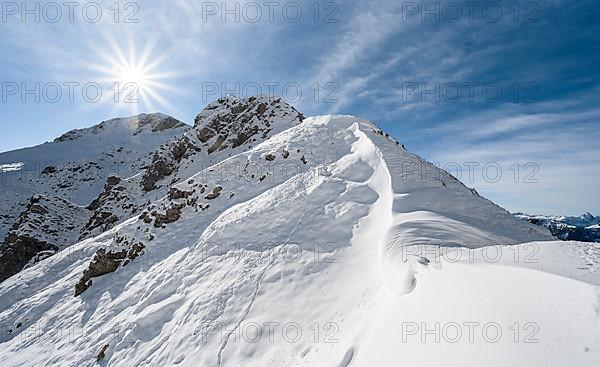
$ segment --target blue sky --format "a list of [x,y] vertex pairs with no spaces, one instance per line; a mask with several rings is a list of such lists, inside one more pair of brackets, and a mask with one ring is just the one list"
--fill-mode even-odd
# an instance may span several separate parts
[[[0,76],[3,83],[0,152],[38,144],[52,139],[70,129],[88,126],[109,118],[159,110],[189,123],[205,104],[223,94],[275,93],[283,96],[307,115],[331,113],[355,114],[370,119],[406,145],[408,149],[450,170],[467,184],[511,211],[563,214],[600,213],[600,128],[600,4],[596,1],[481,1],[469,2],[336,1],[297,1],[269,2],[239,1],[216,2],[147,0],[135,2],[109,0],[77,3],[69,20],[69,9],[61,6],[62,16],[47,2],[27,1],[28,14],[19,1],[11,8],[3,3],[0,45]],[[120,86],[134,78],[139,86],[138,103],[122,103],[129,90],[121,90],[116,104],[113,86],[118,81]],[[83,98],[83,84],[98,83],[103,98],[93,104],[94,88]],[[23,89],[33,89],[40,82],[40,92],[23,95]],[[55,98],[55,85],[59,85],[63,96]],[[239,17],[225,12],[224,4]],[[66,83],[73,87],[72,101]],[[39,23],[34,17],[39,3]]]

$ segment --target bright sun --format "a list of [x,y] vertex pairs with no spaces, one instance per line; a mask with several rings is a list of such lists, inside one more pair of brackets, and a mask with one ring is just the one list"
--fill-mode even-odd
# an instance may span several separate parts
[[166,54],[153,54],[153,41],[147,44],[138,55],[132,42],[127,49],[123,50],[116,41],[112,40],[108,42],[109,49],[99,53],[101,62],[88,65],[99,74],[97,80],[103,84],[107,91],[103,96],[103,102],[114,105],[115,109],[126,107],[135,112],[145,111],[171,107],[164,95],[168,92],[174,93],[178,91],[169,82],[178,77],[179,73],[165,71],[162,67],[168,58]]
[[118,76],[119,82],[124,83],[122,84],[128,83],[132,83],[137,84],[141,89],[145,85],[148,79],[148,75],[146,73],[142,68],[134,66],[123,66],[118,72]]

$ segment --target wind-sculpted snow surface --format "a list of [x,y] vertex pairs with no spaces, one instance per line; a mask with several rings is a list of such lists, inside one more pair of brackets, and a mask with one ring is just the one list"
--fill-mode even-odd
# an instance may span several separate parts
[[[600,360],[600,278],[598,274],[598,248],[589,243],[585,251],[570,251],[579,243],[537,242],[554,239],[546,230],[517,219],[450,176],[407,151],[367,121],[350,116],[312,117],[277,132],[257,144],[229,155],[177,182],[163,197],[146,205],[136,216],[95,238],[83,241],[0,284],[0,324],[6,326],[0,345],[3,366],[390,366],[400,365],[589,366]],[[94,261],[135,248],[142,249],[133,259],[119,258],[116,270],[84,279],[87,288],[75,297],[75,287]]]

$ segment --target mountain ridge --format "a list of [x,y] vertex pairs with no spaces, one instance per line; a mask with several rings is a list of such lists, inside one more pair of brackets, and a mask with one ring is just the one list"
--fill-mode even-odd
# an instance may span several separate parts
[[[147,164],[147,156],[161,144],[182,134],[188,129],[187,125],[165,114],[156,113],[106,120],[91,127],[69,131],[51,142],[31,147],[0,153],[0,166],[9,168],[1,171],[0,184],[4,194],[0,199],[0,208],[3,214],[0,220],[0,239],[4,240],[0,245],[0,261],[4,267],[0,272],[0,282],[13,274],[36,256],[34,249],[41,249],[45,256],[66,246],[65,241],[72,245],[81,238],[81,234],[76,236],[72,231],[80,232],[91,214],[85,207],[101,193],[107,179],[114,174],[131,175]],[[63,228],[52,228],[56,233],[48,239],[48,226],[56,227],[62,210]],[[29,213],[33,209],[43,209],[44,213]],[[29,223],[24,223],[23,218],[29,218]]]
[[[600,320],[595,310],[599,288],[600,253],[593,245],[556,241],[546,229],[518,219],[438,167],[409,152],[370,121],[345,114],[302,118],[283,104],[274,111],[283,127],[239,146],[207,151],[217,142],[234,142],[237,132],[201,140],[204,123],[197,124],[185,136],[165,144],[152,153],[172,166],[172,171],[155,181],[151,191],[143,191],[143,169],[129,178],[112,177],[92,209],[114,214],[119,218],[109,230],[98,227],[97,232],[68,248],[68,256],[50,256],[0,284],[0,323],[10,329],[0,347],[9,365],[172,365],[183,366],[372,365],[393,365],[400,359],[417,364],[425,358],[431,366],[450,360],[457,366],[473,360],[486,365],[532,366],[542,353],[561,366],[567,353],[571,362],[583,366],[598,358],[597,326]],[[535,321],[540,329],[539,341],[524,354],[511,335],[498,344],[465,340],[455,345],[423,343],[420,338],[400,344],[397,337],[407,323],[457,322],[465,320],[493,320],[507,329],[517,320]],[[191,144],[182,156],[171,154],[182,140]],[[258,325],[264,338],[249,337],[249,325]],[[236,105],[229,99],[220,105],[231,114]],[[76,338],[52,338],[65,329]],[[561,329],[566,337],[556,341],[551,331]],[[244,108],[252,122],[258,108]],[[40,328],[48,338],[27,335]],[[554,307],[539,307],[538,299],[549,301]],[[132,216],[126,213],[129,204],[137,206]],[[299,333],[287,334],[290,325]]]
[[516,217],[526,221],[549,229],[552,233],[556,237],[566,241],[600,242],[600,216],[596,216],[589,212],[587,212],[579,216],[538,215],[531,215],[523,213],[514,213]]

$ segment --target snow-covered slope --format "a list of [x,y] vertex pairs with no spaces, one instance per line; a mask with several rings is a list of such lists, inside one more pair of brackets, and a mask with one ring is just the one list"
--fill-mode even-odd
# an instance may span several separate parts
[[257,96],[242,100],[231,96],[221,98],[207,106],[196,116],[194,127],[185,133],[182,137],[160,147],[151,156],[151,163],[139,173],[130,177],[123,175],[124,180],[117,185],[108,186],[92,205],[94,212],[93,219],[84,232],[85,236],[101,233],[107,229],[107,223],[119,222],[139,213],[145,205],[166,195],[171,185],[185,180],[191,176],[227,158],[250,149],[274,135],[299,124],[305,117],[280,98],[265,96]]
[[[534,242],[554,239],[547,230],[516,218],[439,169],[408,152],[370,122],[351,116],[322,116],[283,126],[260,142],[227,153],[208,167],[177,169],[185,178],[157,180],[166,190],[164,196],[145,205],[138,215],[102,234],[69,247],[68,256],[50,257],[0,284],[0,323],[7,330],[0,348],[5,366],[393,366],[397,365],[588,366],[600,359],[600,306],[599,247],[561,242]],[[462,336],[456,341],[456,324]]]
[[[31,254],[36,246],[31,245],[31,239],[45,243],[44,248],[63,247],[66,241],[72,244],[79,240],[83,229],[92,213],[82,208],[89,204],[102,192],[108,177],[112,175],[123,175],[127,177],[136,173],[150,162],[149,155],[161,145],[182,135],[189,128],[177,120],[162,114],[143,114],[133,117],[109,120],[89,128],[70,131],[50,143],[0,154],[0,186],[3,190],[0,198],[0,243],[13,228],[12,238],[6,238],[5,246],[0,245],[0,257],[8,256],[16,262],[11,262],[11,271],[6,273],[0,271],[0,281],[28,262],[26,254]],[[27,214],[33,195],[43,195],[43,203],[33,208],[45,208],[33,218]],[[14,237],[28,237],[28,242],[19,241],[15,242]],[[49,231],[53,232],[52,242],[47,236]],[[22,255],[14,258],[14,251]],[[9,243],[11,252],[7,254]],[[50,229],[42,228],[48,225]]]
[[515,216],[529,222],[549,229],[553,235],[563,240],[567,240],[589,242],[600,242],[600,216],[595,216],[588,212],[580,216],[556,216],[530,215],[516,212]]
[[82,206],[88,205],[102,190],[107,177],[114,175],[127,177],[139,171],[147,162],[148,155],[164,143],[183,134],[189,128],[179,121],[162,114],[143,114],[132,117],[108,120],[89,128],[70,131],[52,142],[29,148],[0,153],[0,164],[3,168],[0,177],[0,183],[3,193],[0,202],[0,208],[4,218],[0,224],[0,237],[3,237],[27,204],[32,195],[41,194],[60,197]]

